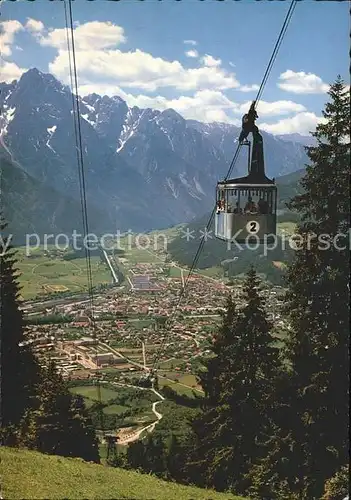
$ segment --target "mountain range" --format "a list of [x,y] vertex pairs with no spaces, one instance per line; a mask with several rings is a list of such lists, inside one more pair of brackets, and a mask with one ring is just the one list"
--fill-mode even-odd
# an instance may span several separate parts
[[[123,230],[144,231],[190,221],[202,215],[212,207],[217,180],[224,177],[237,146],[237,140],[240,130],[232,125],[220,123],[209,124],[185,119],[173,109],[162,111],[130,107],[119,96],[111,97],[92,94],[78,98],[81,121],[82,153],[90,229],[101,232],[119,229]],[[33,68],[24,73],[19,80],[11,83],[0,83],[0,151],[2,182],[2,207],[14,230],[20,232],[29,227],[34,231],[59,231],[78,228],[81,213],[80,178],[77,160],[73,106],[74,97],[69,88],[50,75]],[[302,138],[290,140],[263,132],[266,169],[269,177],[276,177],[302,169],[307,160]],[[246,170],[247,159],[242,152],[232,176],[242,175]]]

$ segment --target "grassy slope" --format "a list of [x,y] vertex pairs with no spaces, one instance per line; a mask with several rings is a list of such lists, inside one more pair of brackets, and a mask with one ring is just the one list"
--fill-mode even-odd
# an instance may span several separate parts
[[0,470],[2,493],[3,498],[20,499],[86,499],[90,498],[101,499],[124,498],[166,500],[205,499],[218,500],[222,499],[235,500],[242,498],[231,495],[216,493],[197,488],[184,486],[159,480],[154,477],[127,470],[109,468],[99,465],[91,464],[78,460],[46,455],[35,452],[5,448],[0,448],[1,459]]

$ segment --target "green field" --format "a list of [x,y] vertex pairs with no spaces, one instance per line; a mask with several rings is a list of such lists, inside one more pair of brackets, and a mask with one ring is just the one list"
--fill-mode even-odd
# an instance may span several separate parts
[[123,257],[128,260],[128,264],[131,265],[143,263],[159,263],[160,265],[164,262],[156,255],[151,246],[150,250],[146,250],[139,248],[135,248],[128,249],[125,253]]
[[[124,424],[129,425],[135,425],[144,420],[150,420],[151,422],[155,420],[154,415],[151,409],[152,402],[157,401],[159,398],[150,391],[143,391],[133,388],[129,388],[117,385],[116,390],[106,387],[100,387],[101,398],[101,402],[106,405],[103,410],[105,416],[118,416],[127,411],[131,412],[129,417],[123,420]],[[92,385],[77,385],[69,388],[73,394],[78,394],[83,397],[87,407],[88,408],[98,401],[98,394],[97,387]]]
[[172,367],[176,367],[180,364],[184,362],[184,360],[180,358],[172,358],[172,359],[162,362],[159,363],[159,369],[163,370],[166,369],[172,369]]
[[[22,288],[21,293],[24,300],[31,299],[39,295],[44,296],[49,293],[57,291],[83,292],[87,290],[87,281],[86,260],[82,258],[71,260],[63,260],[64,251],[53,256],[53,250],[49,248],[47,253],[43,248],[30,250],[30,255],[26,256],[26,251],[24,247],[18,247],[16,257],[18,260],[16,266],[19,272],[19,281]],[[99,256],[91,256],[92,278],[94,286],[111,283],[111,274],[106,264],[100,260]]]
[[[85,407],[88,409],[94,405],[95,401],[91,399],[84,397],[83,396]],[[73,390],[72,392],[74,392]]]
[[180,382],[191,387],[194,386],[198,387],[197,386],[197,381],[195,376],[191,374],[184,374],[186,375],[182,375],[179,379],[179,383]]
[[105,414],[114,415],[119,415],[123,413],[128,410],[129,410],[129,407],[116,404],[113,404],[107,407],[103,410]]
[[[81,386],[71,387],[70,390],[72,393],[77,394],[94,401],[98,401],[98,392],[96,386],[85,386]],[[105,403],[112,399],[118,398],[118,392],[102,387],[100,388],[101,394],[101,402]]]
[[[170,387],[180,395],[185,395],[191,397],[193,397],[193,390],[197,395],[201,395],[201,392],[190,386],[188,387],[183,386],[188,384],[181,380],[181,377],[179,377],[178,382],[164,378],[161,374],[158,374],[158,379],[159,387],[161,388],[165,386],[169,386]],[[180,385],[183,384],[185,385]],[[196,384],[191,384],[194,385]]]
[[[181,269],[177,267],[172,266],[170,267],[169,268],[169,277],[176,278],[180,278],[181,276]],[[185,279],[188,273],[188,272],[185,268],[183,271],[184,280]]]
[[225,500],[240,500],[240,498],[229,494],[218,493],[208,490],[180,485],[175,483],[163,481],[148,475],[126,470],[87,463],[77,459],[58,457],[25,450],[20,450],[2,447],[0,469],[2,497],[9,499],[84,499],[134,499],[145,500],[151,498],[155,500]]
[[185,224],[181,224],[170,228],[161,230],[157,230],[153,231],[148,234],[149,237],[155,237],[159,235],[163,235],[167,237],[167,242],[171,241],[181,234],[182,229],[187,225]]

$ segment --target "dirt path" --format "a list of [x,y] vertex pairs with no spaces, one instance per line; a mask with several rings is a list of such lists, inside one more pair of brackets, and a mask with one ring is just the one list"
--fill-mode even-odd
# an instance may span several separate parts
[[150,390],[156,394],[160,399],[160,400],[153,403],[152,404],[152,411],[155,415],[157,419],[157,420],[150,424],[140,429],[139,430],[128,435],[123,439],[118,441],[118,444],[125,445],[135,441],[138,440],[141,434],[146,431],[151,432],[153,431],[157,423],[162,419],[163,415],[159,412],[156,410],[156,406],[160,403],[165,399],[161,394],[154,389],[148,389]]

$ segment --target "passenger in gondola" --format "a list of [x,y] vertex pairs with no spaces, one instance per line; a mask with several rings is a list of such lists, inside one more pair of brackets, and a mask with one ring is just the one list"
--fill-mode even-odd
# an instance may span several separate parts
[[217,203],[217,211],[223,211],[225,208],[225,201],[223,200],[218,200]]
[[257,213],[257,207],[255,203],[252,199],[253,198],[249,197],[248,200],[247,204],[245,206],[245,210],[244,208],[245,213]]
[[243,116],[242,121],[242,130],[239,137],[239,143],[240,143],[244,142],[249,134],[250,133],[258,133],[258,128],[255,124],[255,121],[258,117],[255,107],[256,101],[253,101],[251,105],[248,113]]
[[261,198],[258,202],[258,209],[260,214],[265,215],[263,214],[268,214],[268,202],[265,200]]
[[236,206],[234,210],[234,213],[237,214],[242,214],[242,210],[239,205],[239,202],[236,202]]

